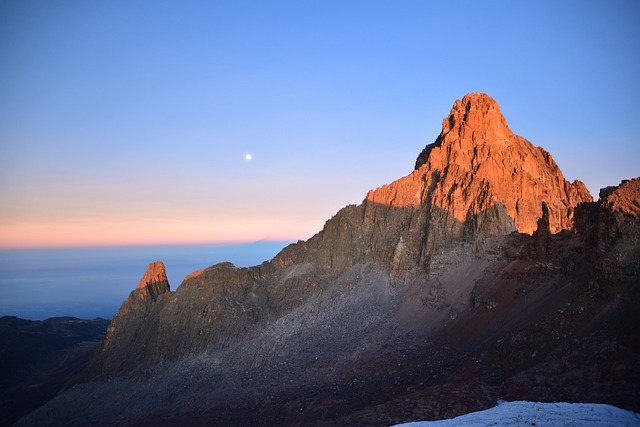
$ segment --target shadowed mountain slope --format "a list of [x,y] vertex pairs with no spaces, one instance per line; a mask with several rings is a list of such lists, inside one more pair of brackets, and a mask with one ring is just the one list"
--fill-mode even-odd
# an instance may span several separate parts
[[[43,420],[71,420],[81,424],[172,425],[383,425],[417,419],[437,419],[491,406],[497,397],[519,396],[599,401],[637,410],[638,379],[632,368],[638,362],[637,311],[640,261],[637,211],[637,179],[608,190],[595,204],[581,182],[568,183],[549,154],[510,132],[495,100],[483,94],[471,94],[455,102],[439,136],[419,154],[413,173],[369,193],[361,204],[344,207],[311,239],[288,246],[269,262],[245,269],[224,262],[189,274],[175,292],[170,292],[163,266],[154,263],[113,320],[98,354],[72,387],[22,421],[27,425],[38,425]],[[597,362],[579,353],[600,354]],[[551,379],[567,380],[558,387]],[[589,384],[571,378],[589,378]]]
[[30,412],[54,396],[73,375],[91,358],[98,348],[109,322],[105,319],[83,320],[71,317],[50,318],[43,321],[26,320],[11,316],[2,316],[0,320],[0,426],[10,425],[24,415]]

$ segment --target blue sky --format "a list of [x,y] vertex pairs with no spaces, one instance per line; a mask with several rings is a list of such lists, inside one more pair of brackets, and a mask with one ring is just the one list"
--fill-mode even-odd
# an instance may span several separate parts
[[512,131],[551,152],[568,180],[582,179],[596,198],[598,189],[640,175],[640,122],[636,105],[640,95],[640,4],[636,1],[520,1],[516,2],[344,1],[202,1],[105,1],[101,2],[6,0],[0,7],[0,247],[284,240],[306,239],[322,228],[323,222],[346,204],[360,203],[367,191],[409,173],[420,150],[435,139],[455,99],[480,90],[497,99]]

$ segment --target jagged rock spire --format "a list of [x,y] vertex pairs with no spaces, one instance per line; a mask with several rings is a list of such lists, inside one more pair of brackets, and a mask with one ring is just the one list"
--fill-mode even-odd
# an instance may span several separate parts
[[155,261],[157,262],[150,263],[145,273],[140,281],[137,286],[137,289],[140,289],[154,283],[164,282],[168,282],[166,271],[165,267],[162,261]]
[[95,366],[102,365],[104,370],[118,370],[118,366],[133,362],[144,349],[144,337],[150,333],[148,328],[154,328],[156,324],[150,324],[144,320],[153,316],[161,304],[162,296],[170,293],[170,287],[164,264],[160,260],[149,264],[142,278],[137,286],[123,303],[111,322],[104,337],[100,351],[92,362]]
[[160,261],[155,261],[157,262],[150,263],[145,273],[137,286],[136,291],[138,291],[138,298],[145,299],[151,298],[155,301],[159,295],[170,291],[170,287],[167,276],[164,264]]

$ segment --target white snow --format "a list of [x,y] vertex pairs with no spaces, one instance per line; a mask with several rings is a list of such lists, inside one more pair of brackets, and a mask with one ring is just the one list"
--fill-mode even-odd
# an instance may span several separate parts
[[576,427],[623,427],[640,426],[640,414],[618,408],[614,406],[603,404],[569,403],[547,403],[520,401],[508,402],[502,401],[495,407],[487,410],[471,413],[447,420],[413,422],[395,425],[405,427],[468,427],[513,426]]

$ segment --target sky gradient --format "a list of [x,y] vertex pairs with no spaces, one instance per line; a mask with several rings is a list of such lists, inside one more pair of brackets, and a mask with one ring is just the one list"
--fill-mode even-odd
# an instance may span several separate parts
[[0,2],[0,248],[309,239],[327,220],[346,204],[360,203],[368,190],[410,173],[420,150],[435,139],[454,101],[470,92],[486,92],[498,102],[512,131],[550,152],[568,180],[581,179],[596,198],[599,188],[640,175],[640,124],[637,103],[640,98],[640,2],[634,1],[521,1],[517,2],[343,1],[214,1],[110,1],[106,2],[11,0]]

